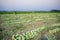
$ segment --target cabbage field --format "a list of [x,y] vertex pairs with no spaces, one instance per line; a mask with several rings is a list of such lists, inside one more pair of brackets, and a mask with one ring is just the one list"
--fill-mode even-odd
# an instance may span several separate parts
[[44,12],[46,13],[42,12],[0,12],[0,40],[60,40],[60,13],[54,12]]

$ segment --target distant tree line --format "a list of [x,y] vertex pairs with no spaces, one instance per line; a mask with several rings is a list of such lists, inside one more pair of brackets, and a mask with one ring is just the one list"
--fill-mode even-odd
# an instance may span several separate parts
[[49,12],[60,12],[60,10],[52,10]]
[[53,9],[49,11],[40,11],[42,10],[38,11],[0,11],[0,15],[2,12],[3,14],[6,13],[11,13],[9,14],[14,13],[14,14],[19,13],[42,13],[53,12],[60,12],[60,10],[57,10]]

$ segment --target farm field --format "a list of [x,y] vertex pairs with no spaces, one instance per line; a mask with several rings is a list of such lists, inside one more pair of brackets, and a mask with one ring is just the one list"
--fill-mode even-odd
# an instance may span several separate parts
[[[1,40],[60,40],[60,13],[55,13],[55,12],[54,13],[52,12],[51,14],[50,12],[46,12],[46,13],[42,12],[39,13],[39,12],[37,12],[35,13],[35,12],[0,12],[0,38]],[[30,38],[30,35],[28,35],[28,37],[26,37],[27,34],[26,33],[29,32],[30,34],[32,34]],[[37,35],[34,35],[33,33],[35,33],[35,32],[38,28]],[[14,39],[13,35],[17,35],[18,34],[19,37],[16,36],[16,38]],[[22,36],[21,36],[22,38],[20,39],[20,35],[22,35]],[[24,33],[24,35],[21,34]],[[32,33],[30,32],[33,31]],[[41,28],[42,26],[43,28]],[[23,38],[22,36],[24,36]],[[33,37],[32,36],[33,35]],[[52,37],[52,36],[54,36]],[[34,31],[33,30],[34,30]],[[57,31],[56,30],[57,30]],[[12,38],[13,37],[13,38]],[[25,37],[26,37],[26,38]]]

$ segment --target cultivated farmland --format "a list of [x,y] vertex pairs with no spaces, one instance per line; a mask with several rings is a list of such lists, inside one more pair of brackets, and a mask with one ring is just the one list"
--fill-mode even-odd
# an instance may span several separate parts
[[[44,40],[45,37],[45,40],[60,40],[59,36],[60,37],[60,34],[59,33],[60,33],[60,19],[59,18],[60,18],[60,13],[50,13],[50,12],[47,12],[47,13],[39,13],[39,12],[36,12],[36,13],[35,12],[0,12],[0,35],[1,37],[0,38],[1,40]],[[14,34],[16,36],[16,38],[14,39],[14,38],[12,38]],[[37,35],[36,34],[34,35],[33,33],[35,33],[36,32],[37,33]],[[30,33],[29,35],[27,33],[29,32]],[[42,26],[43,28],[41,28]],[[42,31],[41,29],[43,29]],[[18,36],[16,36],[18,34]],[[21,37],[20,35],[22,35]],[[27,37],[26,37],[27,34]],[[31,35],[31,38],[30,35]],[[21,38],[21,39],[18,39]],[[37,30],[37,31],[36,31]],[[32,31],[33,31],[33,32]],[[33,35],[32,34],[33,34]],[[23,37],[24,36],[24,37]],[[33,36],[33,37],[32,36]],[[53,36],[53,37],[52,37]]]

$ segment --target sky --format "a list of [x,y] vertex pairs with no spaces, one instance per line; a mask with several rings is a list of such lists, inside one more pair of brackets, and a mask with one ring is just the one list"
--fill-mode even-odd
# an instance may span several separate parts
[[49,11],[53,9],[60,10],[60,0],[0,0],[0,11]]

